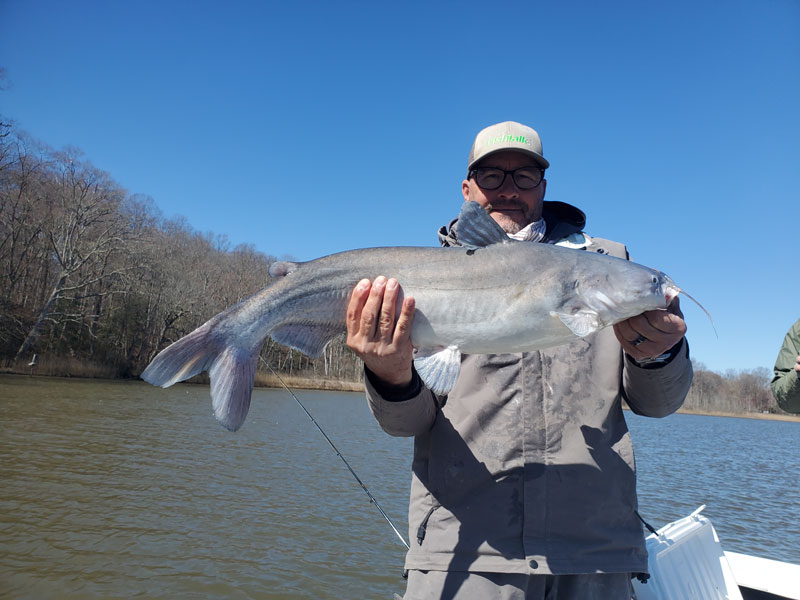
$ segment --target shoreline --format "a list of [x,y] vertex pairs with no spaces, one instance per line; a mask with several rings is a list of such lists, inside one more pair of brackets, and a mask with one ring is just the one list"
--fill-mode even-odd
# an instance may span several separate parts
[[[354,382],[294,376],[282,376],[284,383],[291,389],[351,392],[364,392],[364,382]],[[685,414],[718,417],[724,417],[779,421],[800,423],[800,416],[786,413],[737,413],[722,411],[700,411],[688,408],[680,408],[675,414]],[[121,378],[51,375],[26,373],[6,368],[0,368],[0,377],[4,375],[72,380],[129,381],[143,381],[139,377]],[[275,375],[264,373],[257,373],[254,387],[280,389],[284,387]],[[209,381],[205,373],[181,383],[208,385]],[[624,410],[630,410],[627,406],[623,404]]]
[[[320,378],[282,375],[281,378],[288,388],[324,391],[364,392],[364,383]],[[145,383],[139,376],[128,377],[95,376],[84,374],[66,375],[26,372],[17,369],[5,368],[0,368],[0,376],[11,376],[70,380],[133,382],[137,381]],[[284,387],[275,375],[259,372],[255,376],[254,388],[266,388],[283,389]],[[179,383],[210,385],[207,373],[202,373]]]
[[766,420],[793,422],[800,423],[800,415],[775,413],[752,413],[746,412],[740,413],[736,413],[721,411],[699,411],[692,409],[680,408],[676,414],[688,414],[705,416],[720,417],[745,418],[749,419]]

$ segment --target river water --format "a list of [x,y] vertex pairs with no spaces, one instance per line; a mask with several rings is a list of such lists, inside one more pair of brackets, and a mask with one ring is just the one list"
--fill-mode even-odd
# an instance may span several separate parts
[[[249,419],[236,435],[223,430],[212,417],[207,386],[180,384],[164,391],[140,382],[105,382],[0,375],[0,598],[143,598],[388,599],[405,588],[401,573],[405,548],[307,416],[285,391],[255,389]],[[641,514],[656,528],[685,515],[704,503],[726,549],[800,563],[800,427],[799,423],[682,415],[656,421],[626,413],[636,448]],[[360,393],[296,392],[405,536],[412,441],[386,436],[375,424]]]

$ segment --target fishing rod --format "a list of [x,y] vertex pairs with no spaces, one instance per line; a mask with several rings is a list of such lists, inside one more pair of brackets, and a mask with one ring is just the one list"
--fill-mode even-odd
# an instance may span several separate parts
[[284,388],[294,399],[302,409],[345,465],[367,495],[370,501],[377,509],[391,527],[406,549],[410,549],[409,545],[398,530],[390,518],[380,505],[376,499],[359,477],[351,466],[319,424],[295,394],[284,382],[280,376],[267,362],[263,357],[259,356],[264,365],[269,369],[278,380]]

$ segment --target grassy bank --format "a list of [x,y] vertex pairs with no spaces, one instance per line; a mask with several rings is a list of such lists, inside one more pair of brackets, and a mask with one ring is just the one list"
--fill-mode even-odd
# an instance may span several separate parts
[[[0,374],[14,374],[34,376],[72,378],[99,379],[138,379],[138,375],[130,374],[114,366],[84,361],[67,357],[58,357],[50,359],[45,358],[38,361],[35,365],[19,362],[10,366],[0,367]],[[311,377],[280,375],[284,382],[289,388],[340,391],[364,391],[363,383]],[[258,372],[256,376],[254,385],[258,387],[283,388],[275,374]],[[190,383],[208,384],[209,380],[207,374],[203,373],[189,380]]]
[[51,358],[34,359],[35,364],[29,364],[25,361],[21,361],[0,367],[0,373],[52,377],[102,379],[125,379],[126,375],[123,370],[116,366],[101,363],[91,362],[70,357],[55,357]]
[[[364,386],[362,382],[353,382],[313,378],[286,376],[282,375],[281,378],[289,389],[304,389],[359,392],[364,392]],[[255,385],[259,387],[283,388],[283,386],[274,375],[262,373],[257,373]]]

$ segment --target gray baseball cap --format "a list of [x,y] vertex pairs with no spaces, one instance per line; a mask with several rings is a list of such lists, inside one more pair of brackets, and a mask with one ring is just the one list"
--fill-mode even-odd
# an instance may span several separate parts
[[513,121],[506,121],[485,128],[478,133],[470,151],[468,162],[468,169],[472,169],[477,162],[489,155],[499,151],[508,150],[521,152],[529,155],[545,169],[549,167],[549,162],[542,156],[542,144],[538,133],[532,128]]

